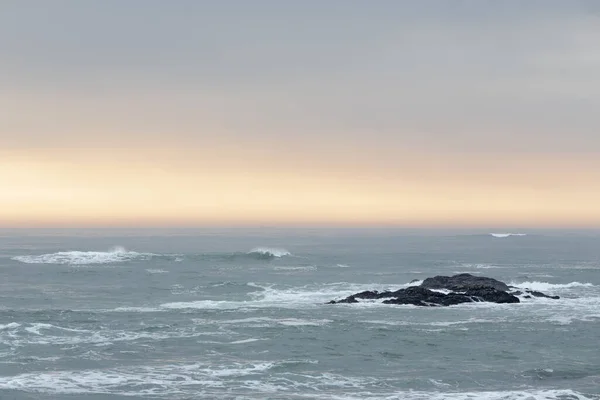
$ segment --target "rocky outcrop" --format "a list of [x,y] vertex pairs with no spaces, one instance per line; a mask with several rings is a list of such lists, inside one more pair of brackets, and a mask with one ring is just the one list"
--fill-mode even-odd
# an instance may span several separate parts
[[446,289],[456,291],[461,291],[476,287],[490,287],[500,291],[509,291],[509,286],[502,282],[492,278],[474,276],[467,273],[450,276],[436,276],[432,278],[426,278],[420,286],[430,289]]
[[[336,301],[331,301],[327,304],[356,303],[360,300],[375,300],[384,299],[383,304],[407,304],[419,306],[448,306],[472,302],[519,303],[518,295],[522,295],[522,292],[509,293],[509,285],[492,278],[479,277],[468,274],[461,274],[453,276],[438,276],[424,280],[421,285],[398,290],[381,292],[375,291],[366,291],[354,294],[344,299]],[[559,296],[549,296],[540,292],[527,290],[531,296],[557,299]],[[449,291],[443,293],[441,290]]]

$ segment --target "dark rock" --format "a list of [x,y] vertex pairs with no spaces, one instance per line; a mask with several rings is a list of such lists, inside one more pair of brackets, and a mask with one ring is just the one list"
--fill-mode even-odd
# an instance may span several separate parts
[[505,291],[495,289],[491,287],[482,286],[480,287],[474,287],[467,290],[464,295],[480,299],[480,301],[499,303],[519,303],[520,301],[517,297]]
[[529,290],[527,290],[529,289],[525,290],[525,293],[521,291],[515,291],[510,293],[511,295],[518,296],[524,295],[526,293],[528,294],[523,297],[525,298],[540,297],[554,299],[560,299],[560,297],[559,296],[555,296],[547,295],[543,293],[542,292]]
[[[518,296],[526,294],[523,298],[540,297],[559,299],[559,296],[549,296],[541,292],[529,290],[508,292],[509,288],[506,284],[493,278],[479,277],[468,274],[460,274],[453,276],[439,276],[428,278],[419,286],[413,286],[395,291],[365,291],[357,293],[338,301],[331,301],[327,304],[350,303],[357,303],[358,299],[373,300],[385,299],[382,303],[389,304],[409,304],[419,306],[448,306],[471,302],[520,303]],[[452,291],[449,293],[443,293],[432,289],[444,289]]]
[[342,300],[336,301],[332,301],[327,304],[331,304],[350,303],[358,303],[358,301],[354,296],[350,296]]
[[473,301],[470,297],[455,293],[447,294],[437,292],[418,286],[414,286],[394,292],[394,298],[382,302],[385,304],[410,304],[418,306],[446,306],[459,304]]
[[547,295],[543,293],[538,291],[527,290],[525,291],[534,297],[540,297],[554,299],[560,299],[560,297],[558,296],[553,296]]
[[420,286],[430,289],[446,289],[454,291],[463,291],[472,288],[485,286],[493,288],[500,291],[508,291],[509,287],[504,283],[495,279],[491,278],[475,276],[467,273],[450,276],[436,276],[432,278],[426,278]]
[[393,293],[388,291],[380,293],[377,291],[364,291],[353,295],[353,297],[363,299],[379,299],[389,297],[391,297]]
[[470,289],[464,293],[451,293],[447,294],[434,291],[418,286],[413,286],[393,292],[386,292],[380,293],[372,291],[362,292],[348,297],[342,300],[328,304],[343,303],[356,303],[358,298],[365,299],[379,299],[388,298],[382,303],[404,305],[409,304],[419,306],[448,306],[471,302],[519,303],[518,298],[502,291],[487,287],[477,287]]

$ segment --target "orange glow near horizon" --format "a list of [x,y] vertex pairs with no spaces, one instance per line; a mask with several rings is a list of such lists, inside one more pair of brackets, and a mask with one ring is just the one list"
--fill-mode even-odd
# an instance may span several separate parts
[[426,155],[397,157],[400,161],[393,167],[377,166],[377,162],[355,164],[341,156],[338,160],[312,160],[312,164],[303,164],[282,154],[269,159],[244,157],[240,154],[219,154],[189,150],[171,151],[167,150],[53,149],[3,152],[0,161],[0,225],[9,227],[62,226],[190,226],[210,224],[299,224],[448,226],[479,225],[562,226],[600,226],[600,191],[596,183],[600,177],[600,168],[592,168],[595,160],[582,158],[557,160],[550,157],[534,157],[512,158],[512,164],[503,164],[502,168],[494,167],[494,160],[482,156],[479,161],[461,165],[460,157]]

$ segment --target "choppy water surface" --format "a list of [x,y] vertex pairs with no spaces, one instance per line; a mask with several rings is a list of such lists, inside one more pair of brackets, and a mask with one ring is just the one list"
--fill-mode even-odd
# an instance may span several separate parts
[[[600,399],[600,235],[593,232],[530,232],[526,235],[509,235],[503,232],[466,232],[286,230],[219,231],[1,231],[0,240],[0,399],[119,399],[123,398],[198,399]],[[376,304],[324,305],[326,301],[343,298],[355,292],[370,289],[397,289],[429,276],[466,272],[497,278],[518,287],[535,289],[562,296],[561,300],[533,299],[517,304],[472,304],[441,308],[424,308]]]

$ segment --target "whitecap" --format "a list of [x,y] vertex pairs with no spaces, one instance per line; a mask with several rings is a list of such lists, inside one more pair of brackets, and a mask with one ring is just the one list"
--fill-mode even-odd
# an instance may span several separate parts
[[311,319],[289,318],[254,317],[246,318],[228,320],[196,319],[193,322],[200,325],[205,325],[209,324],[216,325],[230,325],[256,328],[257,327],[271,327],[277,325],[296,327],[305,326],[322,326],[331,323],[333,320],[323,319]]
[[284,288],[278,288],[271,285],[259,285],[253,282],[247,285],[259,289],[248,294],[248,300],[237,301],[199,300],[195,301],[163,303],[159,306],[164,309],[234,309],[257,308],[307,308],[321,306],[331,300],[345,298],[355,293],[367,290],[377,290],[381,291],[404,288],[410,286],[419,286],[423,281],[413,281],[415,282],[395,285],[371,284],[359,284],[340,282],[321,285],[308,285],[300,287]]
[[317,266],[277,266],[279,267],[275,267],[272,269],[279,271],[312,271],[317,270]]
[[490,233],[490,235],[496,238],[504,238],[516,236],[515,237],[527,236],[527,234],[521,233]]
[[[185,388],[190,387],[190,391],[196,393],[198,386],[214,388],[222,388],[233,379],[267,371],[277,364],[269,362],[258,362],[254,363],[238,363],[216,366],[209,364],[146,366],[139,366],[101,370],[80,370],[25,373],[18,375],[0,377],[0,390],[18,390],[35,393],[66,394],[110,394],[133,395],[144,397],[158,394],[167,395],[180,394]],[[150,386],[146,389],[141,387]]]
[[277,323],[286,326],[293,326],[297,327],[302,326],[323,326],[333,321],[325,319],[317,320],[310,320],[294,318],[285,319],[277,320]]
[[551,291],[559,289],[567,289],[581,287],[593,287],[594,285],[590,283],[571,282],[564,284],[555,284],[546,282],[532,281],[527,281],[525,282],[517,283],[513,282],[509,283],[509,286],[513,286],[522,289],[526,289],[538,291]]
[[169,271],[161,269],[146,269],[146,271],[150,274],[161,274],[168,273]]
[[121,263],[131,261],[137,259],[148,259],[156,255],[149,253],[141,253],[129,251],[122,247],[116,247],[106,252],[92,251],[70,251],[53,253],[34,256],[18,256],[11,258],[13,260],[28,264],[57,264],[80,265],[106,264]]
[[5,325],[0,324],[0,331],[5,330],[16,329],[20,327],[21,326],[19,323],[13,322],[12,323],[4,324]]
[[104,310],[107,312],[137,312],[141,313],[154,312],[160,312],[165,311],[159,308],[149,307],[135,307],[131,306],[133,307],[119,307],[114,309],[108,310]]
[[285,256],[289,256],[292,254],[288,250],[281,248],[258,247],[256,247],[249,251],[248,254],[260,255],[260,256],[280,258]]
[[429,379],[429,383],[430,381],[434,386],[438,387],[442,387],[446,388],[454,386],[452,385],[447,383],[441,382],[443,381],[433,379]]
[[249,338],[249,339],[240,340],[231,342],[228,344],[245,344],[259,341],[268,340],[268,339],[253,338]]
[[[495,391],[458,391],[446,387],[446,383],[439,380],[428,381],[439,388],[429,391],[419,390],[397,390],[386,383],[392,379],[364,376],[346,376],[329,372],[320,374],[298,373],[277,373],[273,368],[290,363],[303,363],[312,361],[292,360],[291,361],[269,362],[262,361],[219,364],[215,363],[147,365],[122,367],[106,369],[66,370],[28,372],[9,376],[0,376],[0,390],[16,390],[33,393],[66,394],[94,394],[131,396],[176,398],[183,397],[204,398],[229,397],[276,398],[285,397],[290,393],[299,393],[301,398],[327,400],[373,400],[378,399],[401,400],[554,400],[569,398],[581,400],[590,400],[598,397],[567,389],[530,389]],[[375,393],[368,390],[375,387],[379,388]]]

